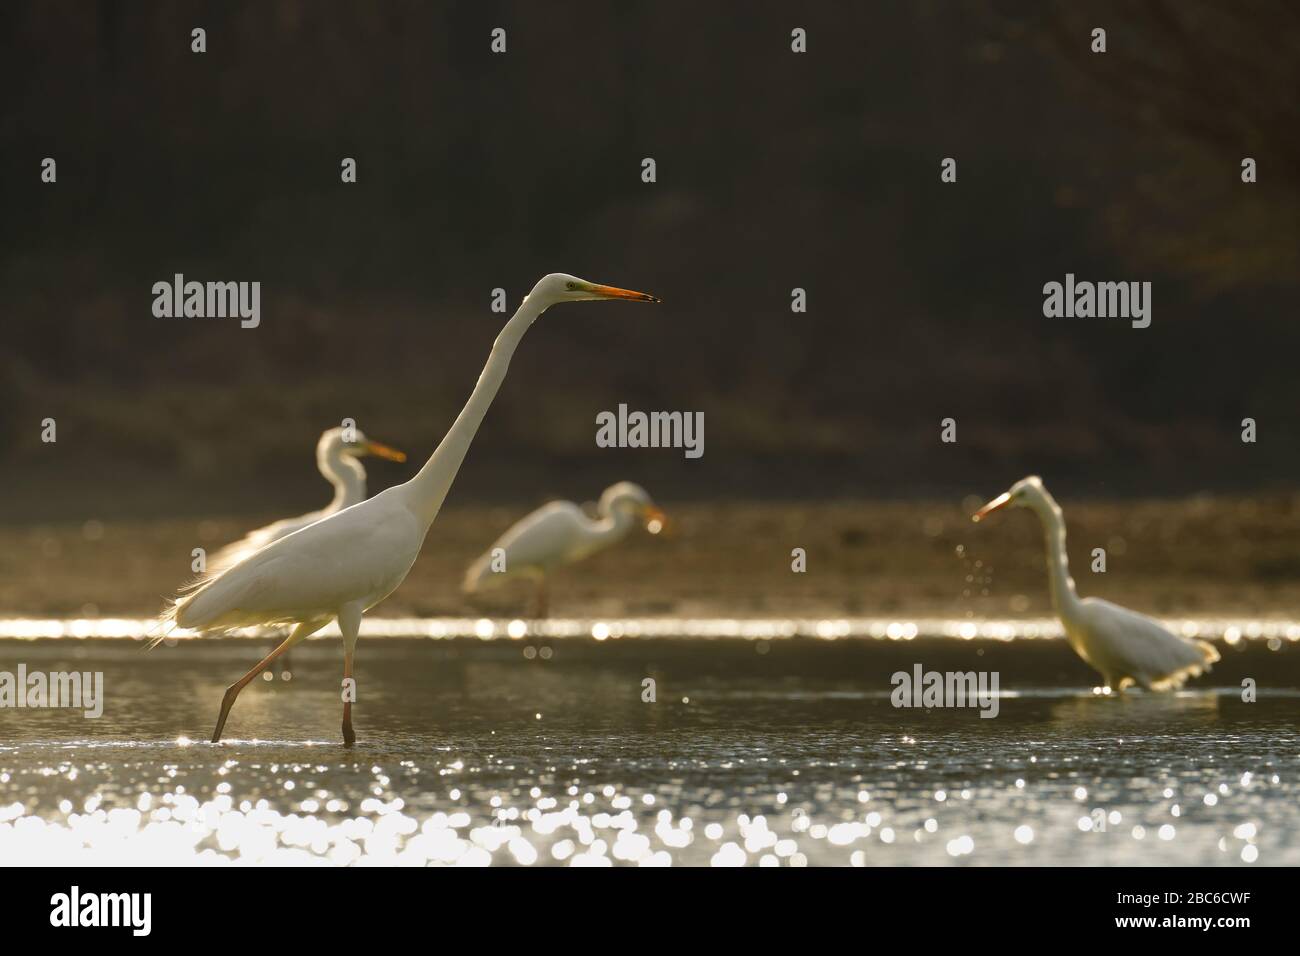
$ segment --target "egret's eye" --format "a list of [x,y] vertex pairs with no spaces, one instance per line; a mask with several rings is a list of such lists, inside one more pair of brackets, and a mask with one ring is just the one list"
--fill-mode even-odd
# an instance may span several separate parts
[[576,290],[576,283],[570,281],[566,283],[566,288],[571,291]]

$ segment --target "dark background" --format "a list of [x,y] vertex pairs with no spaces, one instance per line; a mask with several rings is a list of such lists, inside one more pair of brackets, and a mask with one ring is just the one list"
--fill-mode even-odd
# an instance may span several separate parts
[[[350,415],[370,434],[425,457],[466,399],[503,317],[488,310],[492,288],[505,287],[511,309],[542,273],[560,271],[662,295],[661,307],[588,304],[553,308],[525,339],[451,499],[593,498],[609,479],[636,478],[666,497],[989,494],[1033,470],[1059,491],[1098,495],[1293,488],[1300,456],[1296,393],[1300,10],[1294,3],[463,3],[6,3],[0,17],[0,520],[279,510],[327,496],[310,460],[319,431]],[[595,448],[595,414],[618,406],[705,412],[705,455]],[[1140,331],[1117,319],[1044,319],[1041,287],[1070,271],[1081,279],[1153,282],[1153,325]],[[194,280],[261,280],[263,322],[153,318],[151,284],[179,272]],[[410,475],[412,466],[374,465],[372,489]],[[1091,27],[1107,28],[1109,53],[1089,53]],[[959,444],[940,444],[939,421],[957,419]],[[809,53],[790,53],[792,27],[808,29]],[[342,157],[358,159],[359,183],[340,183]],[[808,289],[808,314],[788,310],[793,286]],[[489,31],[507,29],[509,53],[490,54]],[[1258,419],[1258,445],[1240,442],[1242,417]],[[1258,160],[1259,183],[1240,182],[1241,157]],[[40,443],[40,419],[58,420],[58,444]],[[58,184],[40,183],[42,157],[57,158]],[[958,183],[940,183],[940,160],[958,159]],[[207,29],[208,53],[190,53],[192,27]],[[641,183],[640,160],[657,159],[658,183]]]

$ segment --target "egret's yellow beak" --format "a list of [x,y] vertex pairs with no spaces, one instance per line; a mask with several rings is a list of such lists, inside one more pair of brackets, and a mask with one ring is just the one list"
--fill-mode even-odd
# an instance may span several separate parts
[[644,302],[661,302],[659,298],[645,293],[627,290],[610,286],[591,283],[587,286],[585,291],[600,298],[609,299],[619,299]]
[[978,522],[991,513],[1005,506],[1011,501],[1011,497],[1010,493],[1003,493],[986,504],[977,511],[972,517],[973,522]]
[[373,455],[388,460],[398,462],[404,462],[408,456],[403,452],[378,442],[372,441],[367,441],[364,450],[366,454]]
[[670,524],[668,517],[662,510],[654,506],[647,506],[643,512],[643,519],[648,532],[656,535],[669,530]]

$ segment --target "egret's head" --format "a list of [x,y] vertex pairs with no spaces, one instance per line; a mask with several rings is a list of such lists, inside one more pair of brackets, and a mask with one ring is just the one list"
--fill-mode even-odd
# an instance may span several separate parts
[[318,444],[318,456],[332,457],[336,455],[346,455],[356,458],[367,456],[374,456],[397,462],[403,462],[407,459],[405,453],[382,443],[368,439],[360,429],[335,427],[323,433]]
[[1031,475],[1013,484],[1010,489],[987,503],[971,517],[976,523],[989,514],[1004,507],[1037,507],[1050,503],[1050,498],[1040,477]]
[[655,505],[646,491],[635,483],[624,481],[611,486],[601,495],[600,509],[603,514],[619,514],[641,521],[650,533],[657,534],[667,528],[667,515]]
[[542,278],[535,286],[529,296],[539,296],[548,304],[572,301],[605,300],[622,300],[642,302],[660,302],[658,298],[650,295],[592,282],[568,274],[554,273]]

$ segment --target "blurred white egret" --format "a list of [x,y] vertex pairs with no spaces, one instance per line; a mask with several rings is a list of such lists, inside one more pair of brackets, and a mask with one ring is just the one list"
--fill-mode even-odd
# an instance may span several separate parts
[[354,428],[333,427],[322,433],[316,447],[316,460],[319,471],[334,488],[334,497],[325,508],[296,517],[283,519],[250,532],[241,539],[222,548],[208,560],[207,567],[214,570],[229,566],[270,543],[364,500],[366,496],[366,472],[359,458],[367,454],[398,462],[407,460],[404,453],[381,443],[369,440],[361,431]]
[[626,536],[639,520],[654,535],[666,526],[666,517],[642,487],[625,480],[609,487],[601,495],[595,520],[570,500],[551,502],[525,516],[513,525],[481,556],[468,568],[463,583],[464,592],[473,593],[489,583],[497,583],[513,576],[531,577],[536,581],[535,613],[539,618],[547,615],[547,576],[557,566],[578,561],[617,542]]
[[476,433],[507,372],[509,361],[525,332],[547,307],[562,302],[611,299],[656,302],[653,296],[588,282],[563,273],[543,276],[500,332],[472,393],[447,434],[415,477],[267,545],[239,562],[202,579],[164,613],[164,620],[202,632],[218,632],[245,627],[287,624],[295,625],[285,641],[225,691],[212,741],[218,741],[231,708],[241,690],[280,655],[331,620],[337,620],[344,642],[343,737],[348,746],[355,741],[351,718],[351,700],[355,695],[353,659],[363,613],[396,590],[414,564],[429,528],[438,513]]
[[1063,513],[1038,476],[1031,476],[1015,483],[1009,490],[981,507],[973,517],[974,522],[1005,506],[1028,507],[1037,513],[1044,527],[1052,598],[1070,645],[1083,660],[1102,674],[1106,686],[1118,692],[1135,683],[1152,690],[1178,688],[1187,680],[1209,670],[1212,663],[1220,659],[1218,651],[1208,642],[1180,638],[1151,618],[1097,598],[1080,599],[1068,570]]

